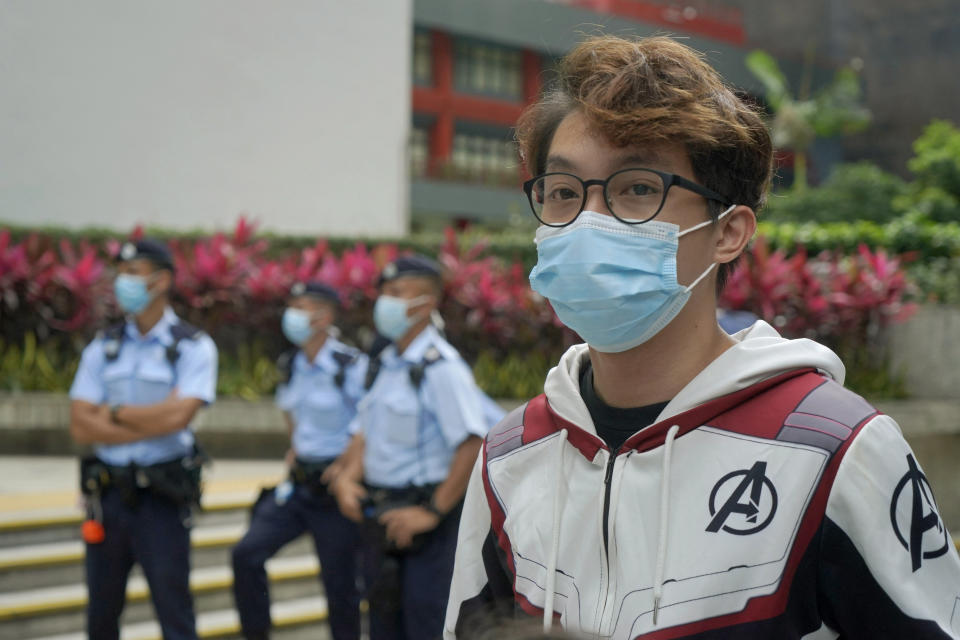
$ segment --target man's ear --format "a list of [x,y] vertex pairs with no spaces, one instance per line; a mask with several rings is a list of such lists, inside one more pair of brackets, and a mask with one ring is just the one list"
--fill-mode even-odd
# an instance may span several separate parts
[[439,304],[439,297],[435,288],[431,285],[422,287],[417,298],[423,298],[423,300],[413,305],[407,307],[407,318],[418,318],[427,317],[432,311],[437,309]]
[[155,285],[157,293],[168,294],[172,291],[173,281],[173,273],[167,269],[158,269],[155,273],[156,282]]
[[714,259],[716,263],[723,264],[731,262],[740,256],[756,232],[757,222],[755,212],[749,207],[740,204],[732,210],[718,222]]
[[328,306],[324,305],[315,312],[313,321],[311,323],[311,327],[322,328],[326,328],[333,324],[334,320],[334,311]]

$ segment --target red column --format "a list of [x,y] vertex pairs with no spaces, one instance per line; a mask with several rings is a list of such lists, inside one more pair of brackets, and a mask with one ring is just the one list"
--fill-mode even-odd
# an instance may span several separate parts
[[449,160],[452,151],[454,131],[454,121],[452,112],[449,105],[453,90],[453,54],[451,38],[446,34],[438,31],[432,31],[432,65],[434,90],[445,104],[436,114],[430,137],[430,148],[429,173],[435,175],[439,167]]
[[530,104],[536,101],[539,96],[540,90],[541,58],[536,52],[528,50],[523,51],[522,63],[524,99],[524,104]]

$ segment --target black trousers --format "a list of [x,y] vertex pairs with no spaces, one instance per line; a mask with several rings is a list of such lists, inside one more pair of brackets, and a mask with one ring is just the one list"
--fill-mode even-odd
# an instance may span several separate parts
[[254,507],[248,532],[232,551],[232,561],[234,576],[234,595],[244,634],[248,637],[265,637],[271,626],[268,581],[264,565],[279,549],[306,531],[312,535],[321,568],[321,575],[328,604],[330,630],[334,640],[358,640],[360,633],[359,603],[361,598],[362,583],[360,570],[363,563],[360,555],[363,550],[357,525],[342,516],[331,497],[317,495],[302,485],[298,485],[283,504],[277,504],[273,492],[265,493]]
[[[456,509],[442,521],[436,529],[426,535],[424,544],[414,552],[389,556],[375,549],[377,573],[372,580],[372,587],[368,598],[370,602],[370,640],[433,640],[441,638],[453,570],[458,532],[460,510]],[[394,588],[383,588],[383,581],[394,582]]]
[[189,587],[190,555],[190,531],[183,523],[183,512],[176,504],[143,491],[139,491],[137,505],[130,506],[124,502],[119,492],[108,490],[101,498],[105,536],[103,543],[86,545],[85,569],[89,598],[87,613],[87,632],[91,640],[119,640],[119,619],[124,607],[128,576],[135,562],[141,566],[147,581],[164,640],[196,640],[194,607]]

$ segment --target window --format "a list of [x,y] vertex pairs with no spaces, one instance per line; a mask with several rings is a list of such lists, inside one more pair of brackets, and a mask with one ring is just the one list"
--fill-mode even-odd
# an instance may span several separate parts
[[417,85],[429,86],[433,83],[432,64],[432,40],[429,32],[423,31],[415,31],[414,35],[413,68],[413,82]]
[[429,134],[427,129],[415,126],[411,131],[410,140],[408,150],[408,159],[411,178],[421,178],[427,175],[429,162]]
[[522,56],[521,51],[464,39],[457,39],[454,46],[454,89],[459,92],[500,98],[515,101],[521,100],[523,96],[523,77]]
[[543,57],[536,52],[510,48],[466,37],[455,36],[438,30],[416,29],[414,35],[413,119],[408,149],[408,158],[411,177],[459,181],[515,189],[520,177],[517,149],[510,132],[520,114],[528,97],[537,94]]
[[495,186],[514,186],[518,184],[518,161],[516,145],[512,140],[486,135],[477,135],[466,133],[457,133],[453,140],[453,147],[449,162],[444,173],[448,179],[473,183],[480,183]]

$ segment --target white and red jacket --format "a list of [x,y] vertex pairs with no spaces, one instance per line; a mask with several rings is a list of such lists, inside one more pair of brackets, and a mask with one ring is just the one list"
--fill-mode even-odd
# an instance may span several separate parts
[[585,344],[571,348],[546,378],[545,393],[515,410],[487,435],[466,495],[444,635],[450,640],[489,623],[479,612],[503,596],[530,614],[543,616],[546,608],[564,628],[598,638],[796,639],[960,638],[960,559],[937,511],[932,491],[896,423],[841,386],[845,368],[833,352],[809,340],[784,340],[767,324],[761,322],[735,336],[737,343],[698,375],[663,410],[656,423],[635,433],[614,456],[598,436],[580,393],[579,372],[589,356]]

